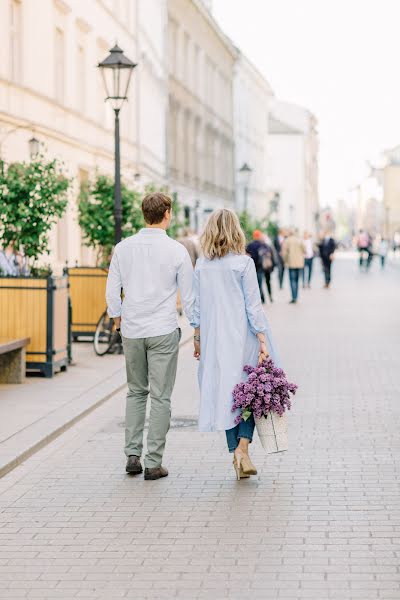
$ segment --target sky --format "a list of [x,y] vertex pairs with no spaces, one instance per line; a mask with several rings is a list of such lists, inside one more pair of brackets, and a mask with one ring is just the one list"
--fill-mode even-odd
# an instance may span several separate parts
[[348,190],[358,184],[368,172],[365,161],[378,159],[382,151],[400,144],[400,0],[245,0],[213,0],[213,14],[224,31],[266,77],[278,98],[304,106],[316,115],[319,124],[320,206],[334,205],[339,198],[345,197]]

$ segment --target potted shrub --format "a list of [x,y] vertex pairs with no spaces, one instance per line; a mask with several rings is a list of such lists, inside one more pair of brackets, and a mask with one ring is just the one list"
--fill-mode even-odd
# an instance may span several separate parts
[[[93,180],[83,184],[81,189],[78,206],[78,218],[85,244],[94,250],[96,255],[96,266],[78,266],[66,269],[69,276],[72,307],[72,337],[76,340],[80,338],[93,338],[98,321],[105,309],[105,291],[108,266],[115,241],[114,236],[115,227],[114,216],[114,181],[112,177],[97,173]],[[123,238],[133,235],[145,225],[141,209],[142,193],[136,190],[132,190],[122,183],[121,188],[122,212],[122,234]],[[180,226],[176,216],[179,211],[178,204],[175,199],[174,204],[175,217],[173,227],[169,233],[175,237]],[[156,186],[147,186],[144,193],[156,190]]]
[[52,227],[65,212],[68,200],[66,195],[71,181],[63,174],[62,165],[56,160],[46,161],[43,156],[38,156],[30,163],[18,162],[0,165],[0,246],[4,249],[11,249],[16,267],[14,274],[3,272],[0,276],[0,336],[9,339],[29,337],[31,341],[26,352],[28,370],[38,370],[47,376],[52,376],[57,368],[66,368],[68,361],[68,277],[53,277],[50,267],[43,267],[39,261],[49,252],[49,234]]
[[[105,291],[108,266],[114,242],[114,181],[110,176],[97,173],[92,181],[85,182],[81,188],[78,206],[78,219],[83,235],[84,243],[95,251],[96,259],[96,266],[77,266],[65,269],[65,273],[69,275],[72,310],[72,337],[75,341],[80,338],[93,338],[98,321],[105,309]],[[121,188],[123,220],[123,238],[131,235],[143,227],[144,223],[141,211],[141,194],[128,188],[123,182]]]

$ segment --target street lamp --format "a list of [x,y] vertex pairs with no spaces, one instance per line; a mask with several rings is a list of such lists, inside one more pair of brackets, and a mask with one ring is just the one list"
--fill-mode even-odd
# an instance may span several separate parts
[[275,192],[273,197],[270,202],[270,209],[269,216],[271,217],[275,214],[277,214],[279,209],[280,203],[280,194],[279,192]]
[[252,171],[253,171],[247,163],[244,163],[238,171],[240,177],[240,181],[244,188],[244,212],[247,212],[248,198],[248,192]]
[[28,144],[29,148],[29,152],[31,160],[34,160],[37,156],[39,154],[40,146],[39,140],[33,136],[33,137],[29,139]]
[[114,198],[115,238],[115,244],[122,240],[122,212],[121,189],[120,156],[119,113],[124,102],[128,97],[128,90],[133,70],[137,65],[124,55],[123,51],[116,44],[110,51],[110,53],[98,66],[102,74],[106,95],[106,101],[110,101],[115,114],[115,175]]

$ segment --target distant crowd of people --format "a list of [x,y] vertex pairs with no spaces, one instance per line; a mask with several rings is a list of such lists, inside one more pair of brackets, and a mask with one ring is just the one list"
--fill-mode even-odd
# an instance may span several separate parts
[[304,288],[310,288],[313,274],[313,262],[316,257],[320,258],[323,270],[325,282],[325,288],[329,288],[331,281],[331,268],[337,243],[328,231],[323,234],[318,241],[314,241],[310,233],[305,231],[302,239],[296,229],[280,229],[275,239],[271,240],[269,236],[259,230],[253,231],[253,241],[248,244],[246,251],[252,258],[255,264],[262,302],[265,303],[265,296],[262,284],[265,282],[270,302],[273,302],[273,298],[271,276],[276,267],[277,271],[279,286],[281,290],[284,282],[284,274],[287,269],[289,276],[291,295],[290,303],[294,304],[298,301],[299,284],[301,280]]
[[[378,236],[372,236],[368,231],[360,230],[356,238],[355,243],[359,253],[359,264],[360,270],[364,270],[368,271],[375,256],[380,260],[380,264],[382,269],[385,267],[386,259],[390,248],[389,240],[384,237]],[[392,246],[395,253],[397,249],[396,239],[394,239]]]

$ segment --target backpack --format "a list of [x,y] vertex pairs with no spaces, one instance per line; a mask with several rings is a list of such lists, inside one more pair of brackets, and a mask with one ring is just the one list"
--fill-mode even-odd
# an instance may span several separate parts
[[263,271],[272,272],[274,268],[274,265],[272,257],[272,251],[268,247],[262,246],[258,249],[259,263]]

